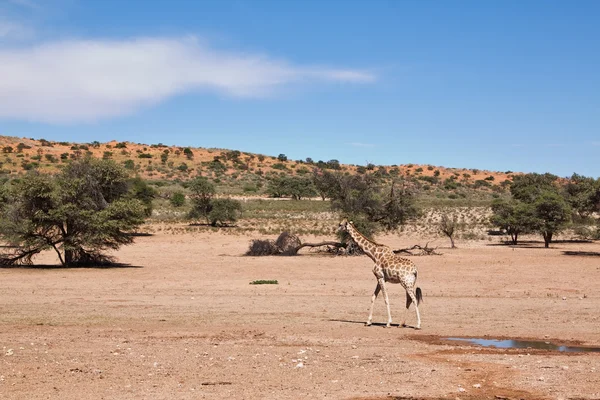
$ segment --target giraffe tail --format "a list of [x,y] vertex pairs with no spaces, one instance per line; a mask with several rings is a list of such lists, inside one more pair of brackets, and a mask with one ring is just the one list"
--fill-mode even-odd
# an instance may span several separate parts
[[422,292],[420,287],[417,287],[416,291],[417,305],[419,305],[422,301],[423,303],[423,297]]

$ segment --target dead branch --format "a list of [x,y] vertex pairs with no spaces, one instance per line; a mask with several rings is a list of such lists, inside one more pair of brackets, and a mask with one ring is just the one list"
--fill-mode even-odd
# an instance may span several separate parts
[[396,255],[401,253],[416,256],[440,255],[442,255],[442,253],[437,252],[437,247],[433,248],[428,246],[429,242],[423,247],[419,245],[414,245],[411,247],[401,249],[393,250]]
[[327,247],[325,251],[329,253],[339,253],[340,249],[346,248],[346,244],[344,243],[332,241],[325,241],[317,243],[304,243],[296,247],[295,250],[296,253],[301,249],[305,247],[309,247],[312,249],[321,247],[325,246]]

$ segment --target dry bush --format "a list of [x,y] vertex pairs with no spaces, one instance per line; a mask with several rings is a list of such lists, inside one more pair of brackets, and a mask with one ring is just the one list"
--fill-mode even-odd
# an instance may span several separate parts
[[251,241],[249,248],[245,255],[250,256],[262,256],[275,255],[279,254],[279,248],[275,244],[274,240],[266,240],[256,239]]
[[301,241],[297,236],[286,231],[283,231],[279,236],[275,242],[275,246],[277,247],[281,254],[287,256],[296,255],[298,251],[298,248],[302,245]]

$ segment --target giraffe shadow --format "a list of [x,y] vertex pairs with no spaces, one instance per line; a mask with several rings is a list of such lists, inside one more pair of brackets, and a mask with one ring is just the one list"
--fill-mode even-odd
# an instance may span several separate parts
[[[327,321],[332,322],[336,322],[349,323],[354,324],[365,325],[365,321],[355,321],[351,320],[335,319],[330,319]],[[376,322],[372,322],[370,326],[382,327],[386,328],[386,323]],[[394,327],[401,327],[412,328],[412,327],[408,325],[402,326],[400,324],[396,323],[392,323],[391,326]]]

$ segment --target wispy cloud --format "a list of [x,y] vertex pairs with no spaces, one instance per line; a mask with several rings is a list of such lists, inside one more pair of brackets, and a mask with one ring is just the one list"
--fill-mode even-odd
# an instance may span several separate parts
[[364,143],[356,142],[351,142],[346,144],[355,147],[370,148],[375,147],[375,144]]
[[14,5],[26,8],[32,10],[37,10],[41,9],[41,6],[36,2],[32,0],[8,0],[8,3],[10,3]]
[[221,51],[202,44],[194,38],[138,38],[123,41],[79,40],[60,41],[19,49],[0,49],[0,117],[56,123],[66,123],[95,120],[129,114],[147,105],[157,103],[176,95],[196,91],[214,92],[231,97],[254,98],[272,95],[291,84],[342,82],[353,83],[368,83],[376,80],[376,76],[366,71],[351,69],[296,65],[264,55]]
[[23,24],[13,21],[12,21],[7,18],[0,15],[0,42],[11,40],[12,41],[17,41],[29,38],[33,36],[33,30],[29,27]]
[[600,146],[600,141],[592,141],[590,144],[593,146]]

